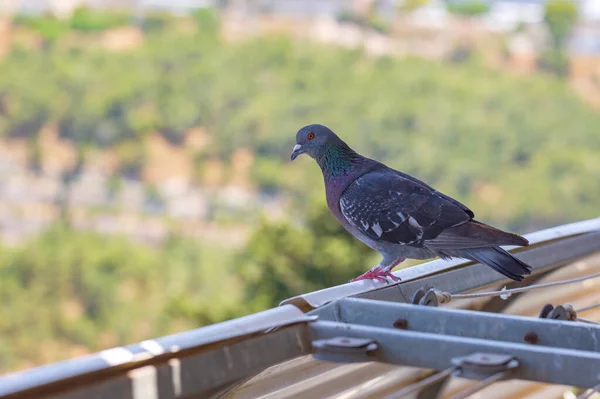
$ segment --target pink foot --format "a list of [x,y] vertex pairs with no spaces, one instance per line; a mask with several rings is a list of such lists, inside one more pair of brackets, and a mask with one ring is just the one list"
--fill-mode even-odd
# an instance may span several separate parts
[[349,281],[352,282],[368,279],[373,279],[377,280],[381,282],[387,282],[387,277],[389,277],[393,282],[400,281],[400,278],[397,277],[388,270],[387,271],[381,268],[372,269],[361,275]]

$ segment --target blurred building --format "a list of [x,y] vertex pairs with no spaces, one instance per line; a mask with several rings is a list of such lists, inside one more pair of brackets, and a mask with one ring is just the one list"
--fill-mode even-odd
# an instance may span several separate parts
[[491,3],[488,14],[484,16],[488,28],[492,30],[508,31],[516,29],[521,24],[537,24],[543,22],[544,12],[544,2],[539,0],[501,0]]

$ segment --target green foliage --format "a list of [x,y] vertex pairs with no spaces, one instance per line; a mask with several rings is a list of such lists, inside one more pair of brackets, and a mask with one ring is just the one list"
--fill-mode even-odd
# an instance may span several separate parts
[[545,5],[545,14],[544,18],[550,32],[554,40],[555,47],[560,48],[564,47],[564,43],[570,33],[573,26],[577,18],[577,7],[574,1],[570,0],[549,0]]
[[204,35],[216,36],[219,32],[219,16],[216,10],[209,8],[200,8],[192,14],[198,26],[200,32]]
[[343,10],[337,17],[337,21],[342,22],[351,23],[359,26],[363,28],[368,28],[380,33],[387,34],[391,31],[391,27],[389,23],[374,12],[371,12],[367,15],[360,15],[348,10]]
[[252,235],[245,250],[239,257],[238,266],[240,275],[245,284],[247,302],[257,310],[275,306],[282,300],[292,296],[343,283],[361,274],[376,263],[376,258],[371,250],[346,232],[335,219],[322,201],[314,201],[304,226],[297,226],[282,222],[263,222]]
[[277,193],[281,187],[285,186],[285,181],[289,178],[284,174],[282,174],[280,169],[281,163],[279,160],[267,157],[261,157],[257,159],[252,171],[252,178],[263,192],[273,193]]
[[487,13],[489,10],[489,3],[479,0],[467,0],[463,1],[460,0],[456,1],[448,2],[447,6],[448,12],[461,15],[472,16],[479,15]]
[[[416,59],[368,58],[359,52],[307,43],[299,43],[283,37],[256,38],[243,43],[225,44],[210,35],[183,35],[169,31],[148,37],[141,48],[128,53],[107,53],[85,47],[76,52],[58,45],[45,53],[21,51],[13,53],[0,64],[0,91],[5,110],[0,134],[33,139],[44,122],[54,122],[60,127],[60,135],[80,145],[115,148],[122,162],[122,174],[137,176],[145,163],[144,142],[150,131],[159,131],[173,143],[181,144],[189,127],[202,126],[214,137],[209,153],[227,164],[234,150],[243,147],[254,151],[257,159],[251,171],[256,183],[267,192],[288,195],[301,207],[308,195],[322,194],[320,175],[313,164],[289,163],[289,153],[296,130],[309,122],[327,123],[358,150],[415,175],[470,204],[484,220],[504,226],[529,230],[595,215],[600,195],[597,188],[573,199],[566,187],[580,194],[587,182],[597,180],[600,140],[595,127],[600,124],[600,116],[573,94],[565,84],[546,76],[520,77],[485,68],[474,59],[463,59],[459,64],[435,63]],[[567,148],[573,175],[557,178],[532,160],[550,157],[555,148]],[[538,186],[535,204],[520,192],[529,192],[532,183]],[[487,196],[476,190],[491,184],[498,195]]]
[[366,22],[369,27],[377,32],[384,34],[388,34],[391,30],[391,26],[390,25],[387,21],[375,14],[373,14],[368,17]]
[[169,26],[174,22],[175,18],[171,15],[167,13],[159,12],[152,12],[143,16],[141,25],[144,31],[149,34],[159,34],[162,32],[166,31]]
[[430,0],[405,0],[400,4],[399,9],[402,12],[408,12],[413,11],[430,3]]
[[[235,315],[233,311],[238,300],[235,280],[206,267],[214,262],[230,262],[227,253],[217,249],[199,248],[198,243],[174,237],[163,246],[155,250],[131,243],[126,238],[101,236],[97,234],[77,232],[66,226],[56,225],[44,234],[18,248],[12,249],[0,247],[0,279],[2,286],[0,297],[4,306],[4,315],[0,321],[0,336],[11,338],[0,340],[0,371],[20,365],[23,360],[33,360],[38,363],[74,356],[74,349],[98,350],[121,344],[134,342],[200,325],[213,323]],[[232,291],[219,289],[223,284],[231,287]]]
[[115,196],[122,190],[123,183],[121,179],[116,176],[112,176],[107,180],[106,184],[106,188],[109,194],[110,195],[114,197]]
[[563,77],[568,75],[570,65],[568,55],[561,49],[554,48],[543,52],[538,62],[540,68],[547,71]]
[[343,10],[338,14],[336,19],[340,22],[344,22],[357,24],[361,24],[363,22],[362,21],[359,15],[358,16],[355,12],[348,10]]
[[569,60],[564,48],[567,39],[577,19],[578,13],[577,6],[573,0],[551,0],[545,3],[545,12],[544,19],[553,40],[553,47],[545,51],[541,56],[539,62],[541,68],[560,76],[567,76],[569,69]]
[[133,140],[129,140],[120,143],[116,149],[120,162],[120,167],[122,175],[128,177],[139,177],[144,161],[145,152],[143,147]]
[[73,13],[71,17],[70,24],[71,28],[75,30],[90,32],[102,31],[121,26],[127,25],[129,22],[129,18],[126,14],[111,12],[101,12],[90,9],[86,7],[78,7]]
[[16,24],[25,26],[41,35],[46,41],[51,42],[55,41],[68,32],[69,27],[67,23],[61,20],[55,16],[48,13],[47,15],[37,16],[19,15],[15,17],[14,22]]

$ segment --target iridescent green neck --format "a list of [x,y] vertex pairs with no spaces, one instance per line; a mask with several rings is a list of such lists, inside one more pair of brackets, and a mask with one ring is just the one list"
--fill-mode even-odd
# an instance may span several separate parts
[[333,177],[346,174],[355,167],[357,162],[361,157],[343,142],[342,143],[325,146],[316,154],[315,159],[319,165],[324,175],[328,177]]

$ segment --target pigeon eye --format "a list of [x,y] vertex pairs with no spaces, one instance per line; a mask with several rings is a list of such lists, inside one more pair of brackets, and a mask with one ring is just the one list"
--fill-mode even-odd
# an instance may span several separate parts
[[311,134],[310,132],[307,136],[307,139],[310,140],[314,139],[315,135],[315,134],[311,132]]

